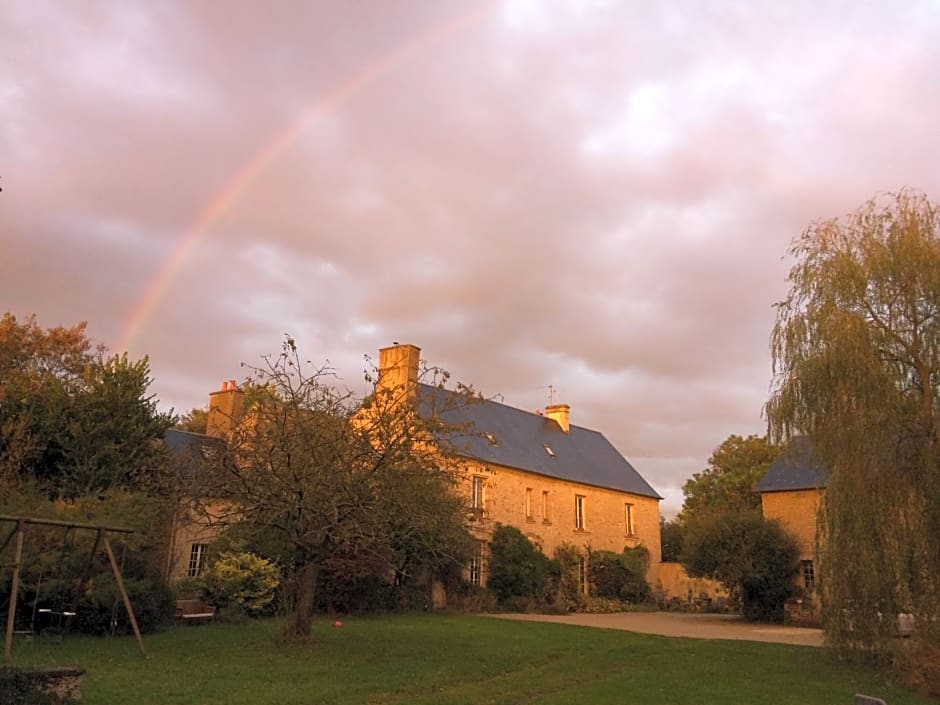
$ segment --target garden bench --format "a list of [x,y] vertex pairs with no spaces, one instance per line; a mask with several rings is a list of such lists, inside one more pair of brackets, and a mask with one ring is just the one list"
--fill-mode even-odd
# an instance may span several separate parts
[[216,606],[208,605],[199,600],[189,599],[176,600],[176,619],[190,623],[202,621],[208,621],[214,618],[216,614]]

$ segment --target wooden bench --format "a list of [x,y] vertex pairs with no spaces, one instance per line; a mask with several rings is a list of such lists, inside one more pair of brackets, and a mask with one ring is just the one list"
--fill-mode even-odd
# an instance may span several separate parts
[[176,601],[176,619],[180,621],[191,623],[212,620],[216,614],[216,606],[208,605],[199,600],[191,599],[182,599]]

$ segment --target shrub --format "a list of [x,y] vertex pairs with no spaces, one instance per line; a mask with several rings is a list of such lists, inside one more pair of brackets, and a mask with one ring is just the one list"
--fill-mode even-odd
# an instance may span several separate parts
[[245,614],[253,617],[272,613],[274,598],[280,581],[278,567],[270,561],[248,552],[224,553],[202,576],[202,583],[205,599],[221,609],[236,606]]
[[576,611],[583,609],[585,602],[585,596],[581,588],[579,575],[581,555],[580,551],[572,544],[564,543],[557,547],[553,555],[552,566],[552,587],[553,605],[557,610]]
[[486,587],[493,592],[501,604],[507,604],[511,598],[528,597],[537,600],[545,598],[551,572],[551,563],[539,548],[514,527],[497,524],[490,545],[489,576]]
[[622,555],[607,551],[593,551],[589,552],[588,573],[592,596],[632,603],[647,602],[651,600],[652,593],[645,579],[646,568],[648,564],[648,553],[645,548],[640,547],[632,549],[626,549]]
[[799,570],[799,549],[795,541],[776,521],[766,521],[757,513],[726,513],[708,517],[688,526],[682,562],[691,577],[705,577],[720,581],[734,597],[740,597],[743,615],[748,619],[759,621],[783,621],[786,601],[797,593],[795,578]]
[[[131,632],[130,622],[116,583],[112,575],[102,574],[95,578],[77,602],[76,614],[71,623],[72,628],[83,633],[101,635],[113,633],[125,634]],[[154,631],[170,622],[174,613],[174,603],[172,593],[162,582],[142,578],[125,580],[124,584],[140,630],[145,633]]]

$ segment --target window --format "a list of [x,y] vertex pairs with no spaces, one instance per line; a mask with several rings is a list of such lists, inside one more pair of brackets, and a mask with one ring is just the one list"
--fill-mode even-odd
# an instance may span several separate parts
[[801,571],[804,583],[804,587],[807,589],[813,589],[815,584],[814,565],[812,560],[803,560],[801,563]]
[[586,560],[584,556],[579,556],[579,561],[578,565],[579,571],[579,587],[582,594],[588,594],[588,576]]
[[635,536],[634,511],[634,505],[626,502],[625,507],[625,524],[626,534],[629,536]]
[[550,523],[550,502],[549,491],[543,491],[541,499],[541,513],[542,519],[544,523]]
[[472,585],[479,586],[482,584],[483,542],[478,542],[475,548],[470,561],[469,570],[469,581]]
[[585,530],[585,497],[581,495],[576,495],[575,500],[575,528],[578,530]]
[[484,497],[483,493],[484,485],[484,477],[474,476],[472,479],[471,506],[474,509],[482,510],[484,506]]
[[545,444],[542,445],[549,456],[554,458],[555,454],[553,450],[549,445]]
[[187,576],[192,577],[196,577],[203,571],[208,544],[197,544],[195,543],[191,545],[191,550],[188,569]]
[[526,518],[530,520],[533,518],[532,507],[532,500],[533,488],[526,488],[525,493],[525,514]]

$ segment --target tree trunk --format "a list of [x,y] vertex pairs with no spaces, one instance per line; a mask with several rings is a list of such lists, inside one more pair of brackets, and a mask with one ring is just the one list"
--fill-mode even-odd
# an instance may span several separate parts
[[311,633],[311,624],[314,614],[317,580],[319,571],[319,567],[316,562],[309,562],[302,567],[299,574],[295,608],[293,617],[286,629],[286,635],[289,640],[296,641],[309,641]]

